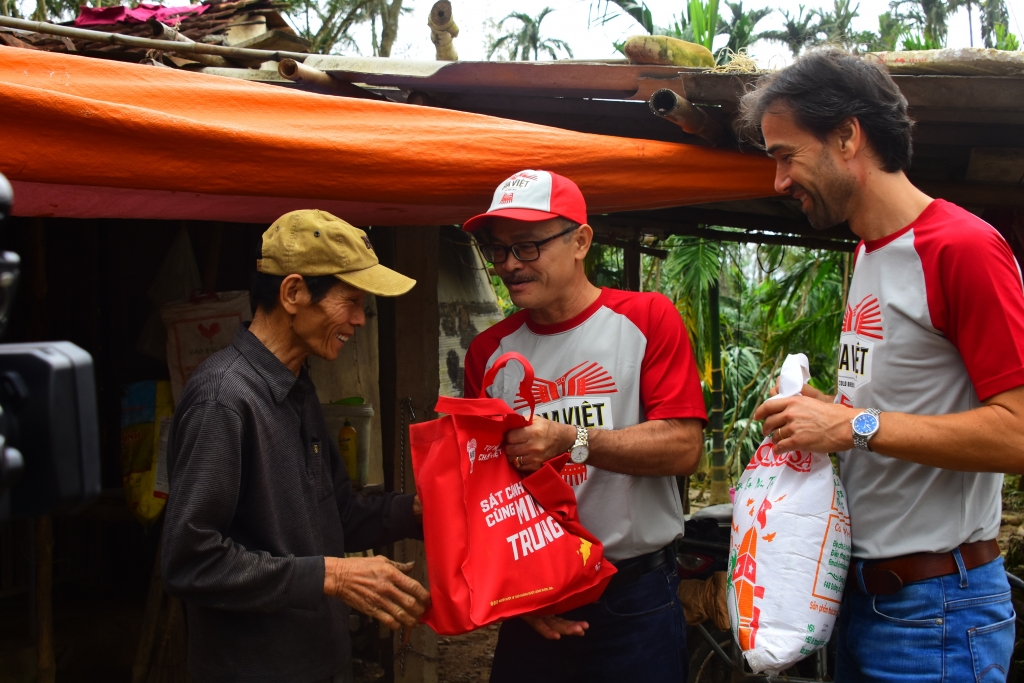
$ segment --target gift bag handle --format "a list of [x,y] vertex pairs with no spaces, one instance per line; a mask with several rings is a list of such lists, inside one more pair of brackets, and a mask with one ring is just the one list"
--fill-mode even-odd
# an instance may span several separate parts
[[536,402],[533,390],[534,378],[534,371],[529,361],[522,354],[515,352],[507,352],[497,359],[485,375],[481,389],[480,398],[488,398],[486,390],[493,382],[498,372],[502,369],[511,361],[517,361],[524,367],[525,375],[519,387],[518,395],[526,401],[530,409],[529,422],[533,420]]

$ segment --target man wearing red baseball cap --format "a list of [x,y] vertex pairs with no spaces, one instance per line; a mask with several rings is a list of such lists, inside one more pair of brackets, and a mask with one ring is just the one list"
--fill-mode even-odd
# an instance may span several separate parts
[[[706,413],[694,359],[684,325],[673,304],[661,294],[628,292],[596,287],[585,277],[584,262],[593,238],[582,193],[572,180],[547,171],[524,170],[510,177],[497,188],[489,211],[466,222],[462,229],[477,233],[484,254],[508,288],[513,303],[522,310],[479,335],[470,345],[465,362],[465,396],[478,396],[484,374],[497,357],[511,350],[527,356],[535,372],[536,417],[531,426],[508,433],[506,452],[512,464],[525,474],[537,470],[546,460],[569,451],[572,457],[561,474],[575,489],[582,523],[600,539],[618,572],[599,601],[563,615],[534,614],[502,623],[490,681],[616,681],[677,682],[687,680],[688,663],[683,610],[678,598],[674,543],[683,533],[683,513],[675,476],[692,474],[701,454]],[[502,370],[489,392],[515,405],[522,368],[517,363]]]

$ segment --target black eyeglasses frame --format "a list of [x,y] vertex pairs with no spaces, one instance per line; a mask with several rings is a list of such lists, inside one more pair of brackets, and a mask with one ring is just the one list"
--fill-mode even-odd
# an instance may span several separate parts
[[[507,259],[510,252],[518,260],[525,263],[539,259],[540,255],[540,246],[557,238],[569,234],[582,227],[582,224],[569,228],[547,238],[536,241],[529,241],[519,242],[508,246],[502,245],[496,245],[492,243],[481,244],[481,250],[485,259],[494,264],[499,264],[504,263]],[[518,252],[518,247],[531,245],[537,250],[537,255],[532,258],[522,258]],[[501,249],[504,255],[501,259],[497,259],[494,249]],[[488,259],[488,251],[490,251],[490,259]]]

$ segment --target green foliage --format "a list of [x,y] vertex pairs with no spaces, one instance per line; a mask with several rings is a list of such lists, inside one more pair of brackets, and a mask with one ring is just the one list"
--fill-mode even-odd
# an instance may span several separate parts
[[[603,25],[622,14],[609,11],[613,3],[642,26],[647,33],[654,34],[655,30],[652,15],[649,8],[642,2],[638,3],[633,0],[605,0],[602,9],[600,0],[595,5],[600,14],[592,18],[590,23],[599,25]],[[591,11],[596,7],[592,4]]]
[[998,40],[996,27],[1001,24],[1005,27],[1010,26],[1010,20],[1009,13],[1004,0],[982,0],[981,5],[981,31],[984,41],[985,48],[996,48]]
[[540,51],[547,52],[552,60],[558,60],[558,51],[564,51],[570,58],[574,55],[567,42],[559,39],[541,37],[541,24],[545,17],[554,10],[547,6],[536,17],[520,12],[512,12],[500,21],[496,26],[498,30],[503,30],[506,22],[512,20],[520,22],[519,28],[511,30],[502,35],[490,38],[487,57],[489,61],[497,51],[502,50],[507,51],[509,61],[523,61],[538,60]]
[[995,49],[1010,51],[1016,51],[1020,50],[1020,44],[1018,38],[1013,34],[1009,32],[1005,24],[996,24],[994,28],[996,39]]
[[688,23],[693,35],[693,42],[702,45],[712,51],[715,37],[718,33],[719,21],[719,0],[689,0],[688,7]]
[[781,11],[785,22],[783,29],[767,31],[761,34],[761,38],[786,44],[793,56],[797,57],[803,48],[815,43],[818,32],[817,15],[813,9],[805,14],[805,5],[799,5],[797,15],[793,16],[787,11]]
[[[707,293],[713,281],[720,280],[720,322],[722,338],[725,448],[733,476],[737,477],[761,441],[760,425],[750,420],[755,408],[767,397],[786,353],[804,352],[811,359],[812,385],[828,393],[835,392],[836,352],[852,261],[850,254],[775,246],[750,247],[737,244],[674,236],[660,246],[670,252],[665,261],[644,257],[644,289],[661,291],[673,301],[686,324],[704,390],[706,405],[710,408],[711,343]],[[710,433],[705,451],[710,453]]]
[[933,39],[925,35],[912,33],[908,33],[903,36],[902,50],[907,51],[912,51],[940,49],[944,46],[934,42]]
[[717,33],[728,35],[728,41],[725,48],[719,52],[717,59],[719,64],[728,63],[733,55],[748,47],[762,37],[763,34],[755,33],[757,24],[773,12],[772,8],[763,8],[744,11],[742,0],[734,3],[726,0],[726,4],[732,13],[732,17],[727,21],[720,18]]

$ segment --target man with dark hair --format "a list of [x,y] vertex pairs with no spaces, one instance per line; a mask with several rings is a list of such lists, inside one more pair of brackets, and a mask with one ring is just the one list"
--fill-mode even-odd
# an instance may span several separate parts
[[[512,300],[522,310],[479,335],[469,346],[465,364],[466,396],[479,396],[486,370],[505,352],[516,351],[527,357],[535,371],[536,417],[529,427],[508,432],[505,452],[514,466],[524,473],[536,471],[546,460],[569,451],[572,457],[560,474],[575,489],[581,522],[603,542],[605,557],[619,569],[599,601],[565,614],[532,614],[502,623],[491,673],[492,682],[643,681],[647,683],[678,683],[688,679],[684,611],[677,595],[678,579],[673,544],[683,533],[682,507],[675,476],[693,473],[701,454],[706,413],[696,367],[684,323],[672,303],[664,295],[600,289],[589,283],[583,265],[593,237],[582,192],[570,179],[547,171],[523,170],[498,186],[489,211],[465,222],[464,231],[481,231],[483,253],[507,286]],[[491,390],[517,409],[529,412],[518,390],[524,369],[516,362],[499,372]]]
[[802,396],[765,402],[754,414],[780,451],[837,452],[851,514],[854,555],[837,628],[836,682],[1005,681],[1014,642],[1014,612],[996,538],[1000,527],[1002,472],[1024,472],[1024,291],[1020,271],[1006,242],[990,225],[953,204],[924,195],[903,174],[912,159],[906,101],[883,68],[836,50],[813,52],[765,79],[741,101],[743,119],[758,133],[777,164],[776,189],[799,200],[812,225],[823,230],[845,221],[860,238],[838,352],[838,393],[834,398],[805,385]]
[[377,547],[420,533],[418,498],[409,495],[355,496],[335,439],[326,426],[317,395],[303,362],[311,355],[332,360],[364,321],[364,293],[394,297],[408,292],[416,282],[380,265],[364,232],[325,212],[297,210],[280,218],[265,232],[252,290],[255,315],[249,328],[240,328],[233,345],[211,356],[192,374],[177,406],[168,446],[170,491],[163,534],[162,573],[167,592],[186,601],[188,621],[188,670],[199,683],[226,681],[280,683],[350,682],[349,606],[378,619],[392,629],[414,626],[427,606],[428,592],[407,574],[411,568],[380,557],[346,557],[344,553]]

